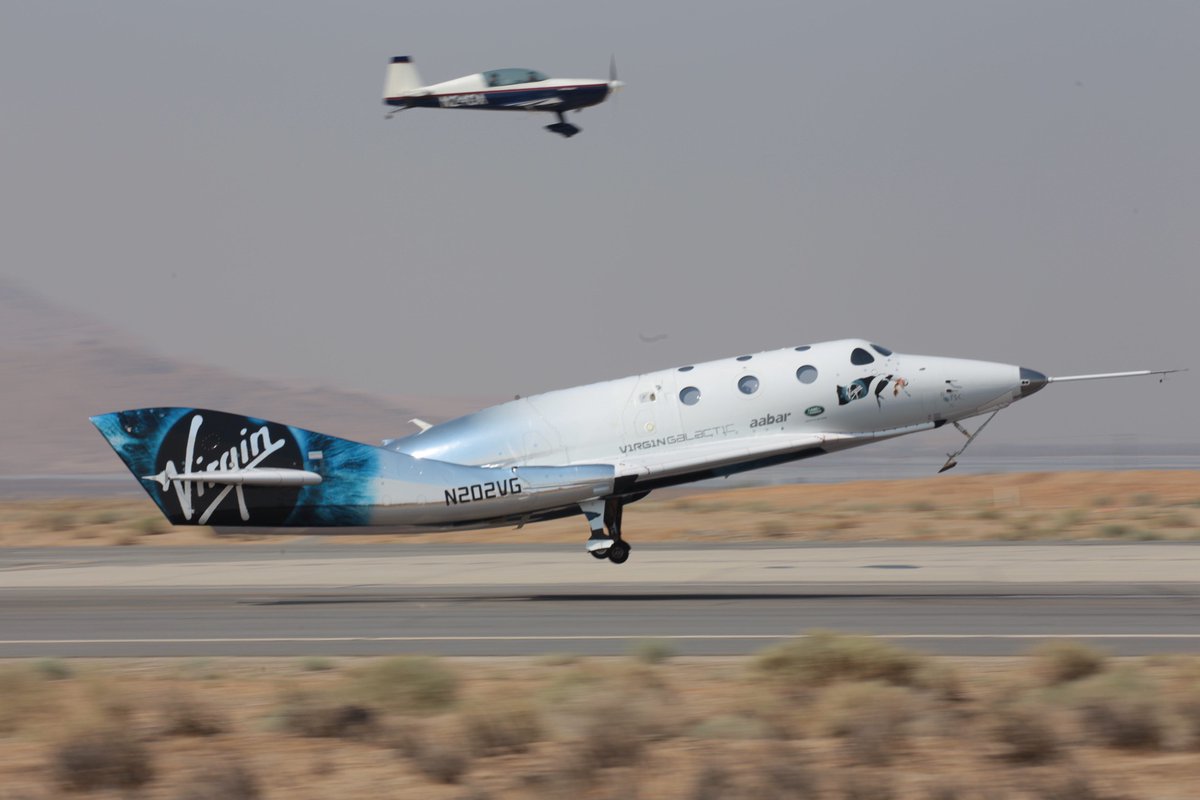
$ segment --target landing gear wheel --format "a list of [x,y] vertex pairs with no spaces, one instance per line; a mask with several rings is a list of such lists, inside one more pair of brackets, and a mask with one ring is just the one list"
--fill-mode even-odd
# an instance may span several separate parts
[[580,128],[566,121],[563,112],[559,111],[557,115],[559,122],[545,126],[545,128],[566,138],[570,138],[580,132]]
[[607,550],[607,557],[613,564],[620,564],[624,563],[628,560],[630,552],[629,546],[623,542],[616,542]]
[[605,548],[607,549],[589,551],[591,555],[595,558],[599,560],[603,560],[608,558],[610,548]]

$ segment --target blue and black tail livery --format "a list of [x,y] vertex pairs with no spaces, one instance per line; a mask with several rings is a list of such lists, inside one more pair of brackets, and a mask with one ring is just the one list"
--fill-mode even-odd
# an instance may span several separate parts
[[121,411],[92,417],[91,420],[172,524],[255,526],[347,526],[368,524],[374,498],[370,487],[378,467],[380,448],[257,418],[206,409],[161,407]]

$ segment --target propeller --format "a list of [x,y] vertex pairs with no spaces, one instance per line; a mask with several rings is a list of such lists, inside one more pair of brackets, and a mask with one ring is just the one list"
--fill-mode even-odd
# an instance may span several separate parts
[[617,68],[615,58],[615,54],[610,56],[609,77],[608,83],[610,92],[615,92],[624,87],[624,83],[617,78]]

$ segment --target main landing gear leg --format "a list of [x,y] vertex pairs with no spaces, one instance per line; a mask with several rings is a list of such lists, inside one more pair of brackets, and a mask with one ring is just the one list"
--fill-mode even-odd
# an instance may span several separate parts
[[591,530],[591,534],[586,544],[587,551],[597,559],[607,559],[616,564],[624,563],[629,557],[630,547],[620,536],[623,505],[619,499],[611,498],[606,500],[595,500],[581,503],[580,508],[587,519]]
[[618,498],[611,498],[606,501],[604,519],[612,543],[607,554],[608,559],[615,564],[622,564],[628,559],[630,550],[628,543],[622,538],[621,531],[623,512],[623,502]]
[[591,532],[590,536],[586,544],[586,550],[594,557],[598,559],[607,558],[609,550],[613,543],[611,538],[604,532],[605,502],[601,500],[592,500],[580,504],[580,508],[588,522]]
[[545,126],[546,129],[559,134],[567,138],[569,138],[580,132],[580,128],[566,121],[563,111],[558,111],[557,116],[559,121],[550,125]]

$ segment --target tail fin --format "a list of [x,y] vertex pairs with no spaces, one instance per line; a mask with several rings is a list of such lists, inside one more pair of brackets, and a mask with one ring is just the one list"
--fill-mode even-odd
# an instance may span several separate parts
[[366,524],[371,502],[370,480],[377,468],[379,448],[285,425],[224,412],[190,408],[146,408],[93,416],[91,420],[172,524],[281,526]]
[[384,98],[385,103],[391,100],[413,92],[423,87],[418,71],[409,56],[398,56],[393,58],[388,66],[385,79]]

